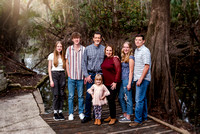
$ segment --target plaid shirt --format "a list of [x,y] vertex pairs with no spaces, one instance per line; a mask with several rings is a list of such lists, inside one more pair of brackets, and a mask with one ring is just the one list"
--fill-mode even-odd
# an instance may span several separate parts
[[101,45],[98,46],[98,47],[93,44],[90,45],[85,48],[83,59],[82,62],[82,68],[83,74],[85,77],[89,76],[88,71],[98,72],[101,71],[101,64],[103,63],[104,57],[104,50],[105,46]]

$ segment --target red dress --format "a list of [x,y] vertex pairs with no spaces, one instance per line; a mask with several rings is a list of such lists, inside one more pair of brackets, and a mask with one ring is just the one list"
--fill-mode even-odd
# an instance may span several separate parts
[[114,82],[117,83],[117,82],[121,82],[121,64],[119,59],[115,57],[106,57],[103,62],[101,66],[103,75],[104,83],[104,85],[109,86]]

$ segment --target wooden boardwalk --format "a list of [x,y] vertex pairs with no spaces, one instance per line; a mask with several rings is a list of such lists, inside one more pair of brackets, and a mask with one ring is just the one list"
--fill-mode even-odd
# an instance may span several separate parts
[[[72,121],[70,121],[66,118],[68,117],[68,113],[65,112],[64,115],[66,119],[67,120],[61,121],[54,121],[52,117],[53,117],[53,114],[42,114],[41,116],[57,134],[106,134],[104,133],[111,134],[136,134],[177,134],[179,133],[169,128],[150,119],[141,125],[136,127],[130,127],[129,128],[128,123],[120,123],[118,122],[113,125],[108,125],[108,123],[102,122],[102,124],[100,126],[94,125],[93,126],[94,120],[91,121],[86,123],[81,123],[80,119],[79,118],[77,110],[74,114],[75,119]],[[105,119],[109,114],[109,110],[107,106],[104,106],[103,109],[102,115],[102,119]],[[118,118],[121,114],[121,109],[118,104],[117,107],[117,116]],[[133,116],[132,119],[133,121]]]

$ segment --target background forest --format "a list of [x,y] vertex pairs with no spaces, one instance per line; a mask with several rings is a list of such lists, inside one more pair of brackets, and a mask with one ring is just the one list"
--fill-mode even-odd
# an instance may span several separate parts
[[[125,40],[131,41],[133,44],[133,48],[135,48],[134,41],[134,36],[138,33],[142,33],[148,37],[150,37],[151,32],[147,34],[150,20],[152,16],[151,14],[152,8],[156,9],[155,5],[162,5],[162,2],[154,2],[157,0],[0,0],[0,56],[5,55],[13,59],[23,62],[28,66],[33,69],[47,57],[49,53],[53,51],[53,46],[57,40],[61,40],[65,42],[65,48],[70,45],[71,45],[70,36],[72,32],[77,31],[82,34],[82,43],[85,47],[91,43],[92,36],[95,31],[101,31],[104,37],[103,43],[110,42],[114,44],[116,49],[116,53],[119,57],[122,44]],[[166,7],[165,13],[170,12],[170,23],[169,27],[170,33],[168,48],[170,71],[172,78],[173,85],[171,86],[176,92],[178,96],[174,95],[180,104],[177,109],[181,109],[182,112],[173,112],[173,108],[166,106],[166,102],[159,104],[160,93],[154,94],[154,98],[148,97],[151,101],[150,108],[150,113],[158,113],[159,118],[165,118],[165,112],[169,117],[177,116],[194,125],[195,129],[199,129],[200,125],[200,83],[199,79],[200,69],[200,0],[167,0],[170,5]],[[35,61],[28,64],[27,58],[27,54],[32,54]],[[173,122],[173,118],[169,118],[168,121]],[[1,70],[5,67],[0,66]],[[44,61],[43,65],[47,65]],[[156,87],[163,87],[161,85]],[[170,92],[168,97],[170,99]]]

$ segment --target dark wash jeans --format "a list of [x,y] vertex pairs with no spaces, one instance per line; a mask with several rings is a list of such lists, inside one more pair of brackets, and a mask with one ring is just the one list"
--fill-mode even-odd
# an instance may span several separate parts
[[53,99],[53,110],[63,110],[64,95],[64,91],[66,83],[66,81],[65,72],[63,71],[52,71],[52,78],[54,83],[54,87],[50,88],[52,89]]
[[[87,92],[86,92],[85,107],[85,117],[91,117],[91,113],[92,101],[92,96]],[[91,75],[91,78],[93,81],[92,83],[88,83],[88,81],[86,85],[87,91],[94,83],[94,78],[95,80],[96,73],[90,73],[89,71],[89,75]]]

